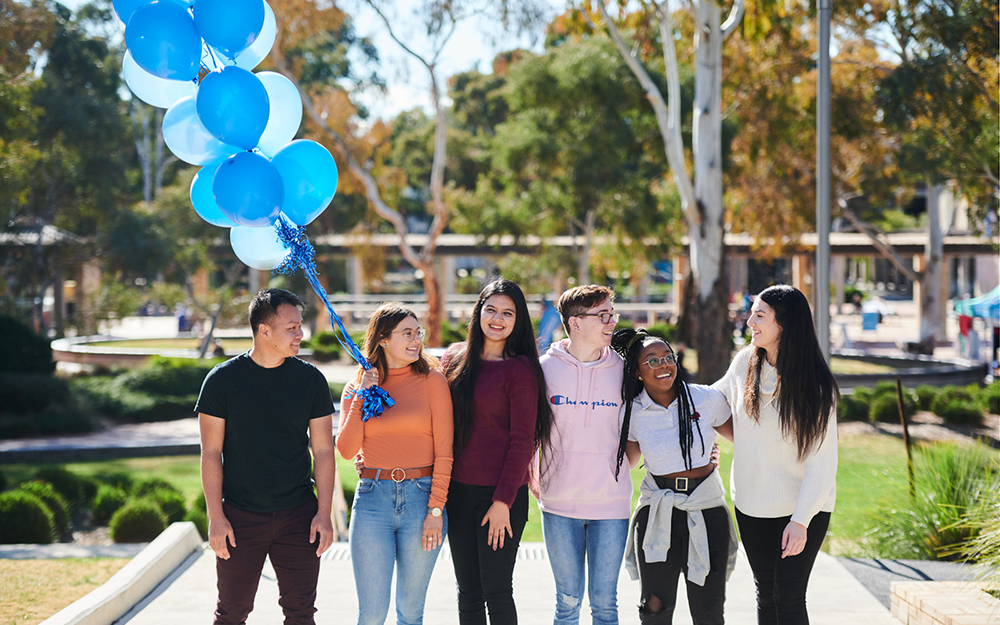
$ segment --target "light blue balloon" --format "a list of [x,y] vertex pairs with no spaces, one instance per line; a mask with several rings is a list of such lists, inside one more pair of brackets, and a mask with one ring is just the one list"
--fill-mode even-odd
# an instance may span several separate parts
[[211,162],[196,173],[190,188],[190,199],[195,212],[205,221],[216,226],[228,228],[238,225],[237,223],[225,216],[215,200],[213,193],[213,183],[215,174],[220,164],[229,157],[225,157]]
[[225,216],[242,226],[261,227],[268,225],[279,214],[283,197],[283,183],[280,175],[272,163],[262,156],[251,152],[242,152],[224,160],[219,166],[213,180],[213,194],[218,205]]
[[293,140],[298,131],[302,120],[303,110],[301,97],[295,85],[282,74],[274,72],[260,72],[255,74],[262,84],[267,92],[270,107],[268,120],[257,146],[263,154],[269,157],[273,156],[288,143]]
[[336,164],[330,152],[320,144],[310,140],[297,140],[288,144],[275,155],[271,162],[280,174],[284,187],[284,196],[282,211],[292,222],[300,226],[306,226],[322,213],[331,202],[335,194],[338,182],[338,172]]
[[274,226],[268,225],[264,227],[256,228],[241,226],[234,226],[230,232],[230,239],[232,248],[239,260],[249,267],[260,270],[271,270],[277,267],[290,252],[279,239]]
[[243,69],[252,70],[256,67],[267,57],[274,43],[277,31],[275,15],[266,0],[264,4],[264,22],[260,33],[254,41],[248,48],[236,55],[235,64]]
[[178,159],[193,165],[205,165],[212,161],[238,152],[239,148],[224,143],[215,138],[204,126],[197,115],[196,96],[190,96],[177,102],[167,110],[163,118],[162,129],[165,144]]
[[125,37],[127,46],[137,64],[143,69],[157,77],[179,80],[194,80],[199,74],[202,43],[193,19],[183,6],[171,0],[158,0],[138,7],[132,14],[127,23]]
[[123,61],[123,73],[125,81],[133,94],[142,101],[153,106],[161,108],[169,108],[179,100],[197,94],[197,85],[192,81],[183,81],[160,78],[149,73],[139,67],[132,57],[130,52],[126,51]]
[[265,12],[262,0],[197,0],[193,7],[194,20],[199,32],[207,43],[231,59],[252,44],[262,30]]
[[[152,2],[154,0],[113,0],[113,7],[116,13],[123,23],[127,24],[132,14],[140,7]],[[170,0],[186,8],[192,4],[194,0]]]
[[199,117],[206,128],[220,141],[248,150],[257,146],[267,124],[270,108],[267,91],[259,79],[253,73],[238,67],[230,66],[210,73],[201,81],[197,96],[197,109]]

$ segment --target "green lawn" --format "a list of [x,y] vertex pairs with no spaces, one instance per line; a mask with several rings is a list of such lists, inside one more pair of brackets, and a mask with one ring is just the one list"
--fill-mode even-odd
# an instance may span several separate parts
[[[201,340],[197,338],[162,338],[160,339],[137,339],[95,342],[90,344],[111,347],[117,347],[151,349],[198,349],[201,344]],[[235,353],[248,350],[252,347],[252,338],[223,338],[223,347],[227,353]]]
[[[826,549],[835,554],[851,553],[853,546],[871,530],[868,515],[893,495],[904,492],[907,487],[905,452],[902,441],[888,436],[864,434],[841,437],[839,442],[840,450],[837,507],[832,519]],[[68,464],[67,469],[82,474],[95,476],[123,471],[132,472],[137,479],[160,477],[171,482],[183,492],[190,504],[200,493],[199,459],[194,456],[130,459]],[[30,478],[39,465],[5,465],[0,468],[12,486]],[[529,506],[529,519],[523,541],[542,541],[540,517],[536,504]],[[346,489],[353,490],[358,480],[352,462],[337,457],[337,466]],[[720,444],[722,454],[720,472],[728,491],[733,446],[723,439]],[[634,503],[638,498],[638,487],[646,470],[640,466],[631,473],[634,486]]]

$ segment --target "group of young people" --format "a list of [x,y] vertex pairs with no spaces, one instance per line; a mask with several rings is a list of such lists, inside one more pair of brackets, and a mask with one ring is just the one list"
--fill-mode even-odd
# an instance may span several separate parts
[[[525,296],[514,282],[498,278],[485,287],[473,308],[466,341],[450,347],[439,362],[423,352],[423,331],[413,310],[395,303],[380,306],[369,321],[363,349],[373,368],[359,373],[343,392],[337,439],[332,436],[332,406],[318,370],[295,358],[301,338],[301,302],[287,291],[261,291],[249,307],[255,348],[218,366],[206,379],[197,408],[202,427],[202,469],[210,524],[208,541],[216,554],[220,589],[215,623],[242,623],[250,611],[265,554],[274,564],[286,624],[313,623],[319,555],[329,547],[334,448],[360,471],[348,530],[361,625],[386,622],[395,570],[397,624],[421,623],[431,574],[446,535],[455,571],[459,620],[463,625],[517,623],[512,576],[532,492],[541,511],[544,539],[556,586],[553,625],[577,624],[586,589],[593,624],[618,624],[617,584],[622,563],[641,584],[639,619],[642,624],[671,623],[680,574],[684,573],[690,610],[695,624],[722,623],[726,581],[736,560],[737,537],[712,452],[717,434],[734,441],[732,489],[740,535],[755,577],[759,624],[806,624],[805,591],[812,565],[826,532],[835,499],[837,386],[818,346],[807,299],[791,286],[770,287],[757,296],[750,315],[751,345],[738,353],[725,376],[711,387],[689,383],[669,342],[640,330],[617,329],[612,290],[591,284],[565,291],[556,304],[566,336],[539,357]],[[358,390],[380,385],[396,402],[379,417],[366,418]],[[645,463],[638,505],[633,513],[631,469]],[[316,496],[307,470],[310,445],[314,457]]]

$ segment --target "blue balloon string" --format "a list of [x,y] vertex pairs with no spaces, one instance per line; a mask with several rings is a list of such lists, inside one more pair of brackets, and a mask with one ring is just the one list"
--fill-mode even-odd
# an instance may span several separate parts
[[[334,335],[338,342],[365,371],[371,369],[372,365],[351,337],[343,323],[332,307],[327,293],[318,280],[315,258],[315,251],[305,234],[305,226],[290,226],[284,219],[278,218],[273,223],[280,241],[289,249],[289,253],[281,264],[273,269],[273,273],[289,275],[301,267],[309,283],[325,305],[334,328]],[[354,394],[363,399],[362,420],[366,422],[372,417],[380,417],[384,410],[394,405],[394,401],[385,390],[376,385],[366,389],[355,390]]]

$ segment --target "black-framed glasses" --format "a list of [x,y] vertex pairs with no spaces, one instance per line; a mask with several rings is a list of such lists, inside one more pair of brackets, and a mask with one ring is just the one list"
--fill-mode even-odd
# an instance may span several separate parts
[[667,354],[667,355],[660,357],[651,356],[644,361],[643,362],[651,369],[656,369],[661,367],[675,365],[677,360],[674,354]]
[[601,312],[603,313],[580,313],[573,316],[582,317],[586,317],[590,316],[595,317],[599,317],[602,324],[617,323],[620,318],[620,313]]
[[410,342],[416,340],[423,340],[427,332],[422,328],[418,328],[416,329],[409,329],[391,332],[390,334],[402,334],[405,341]]

